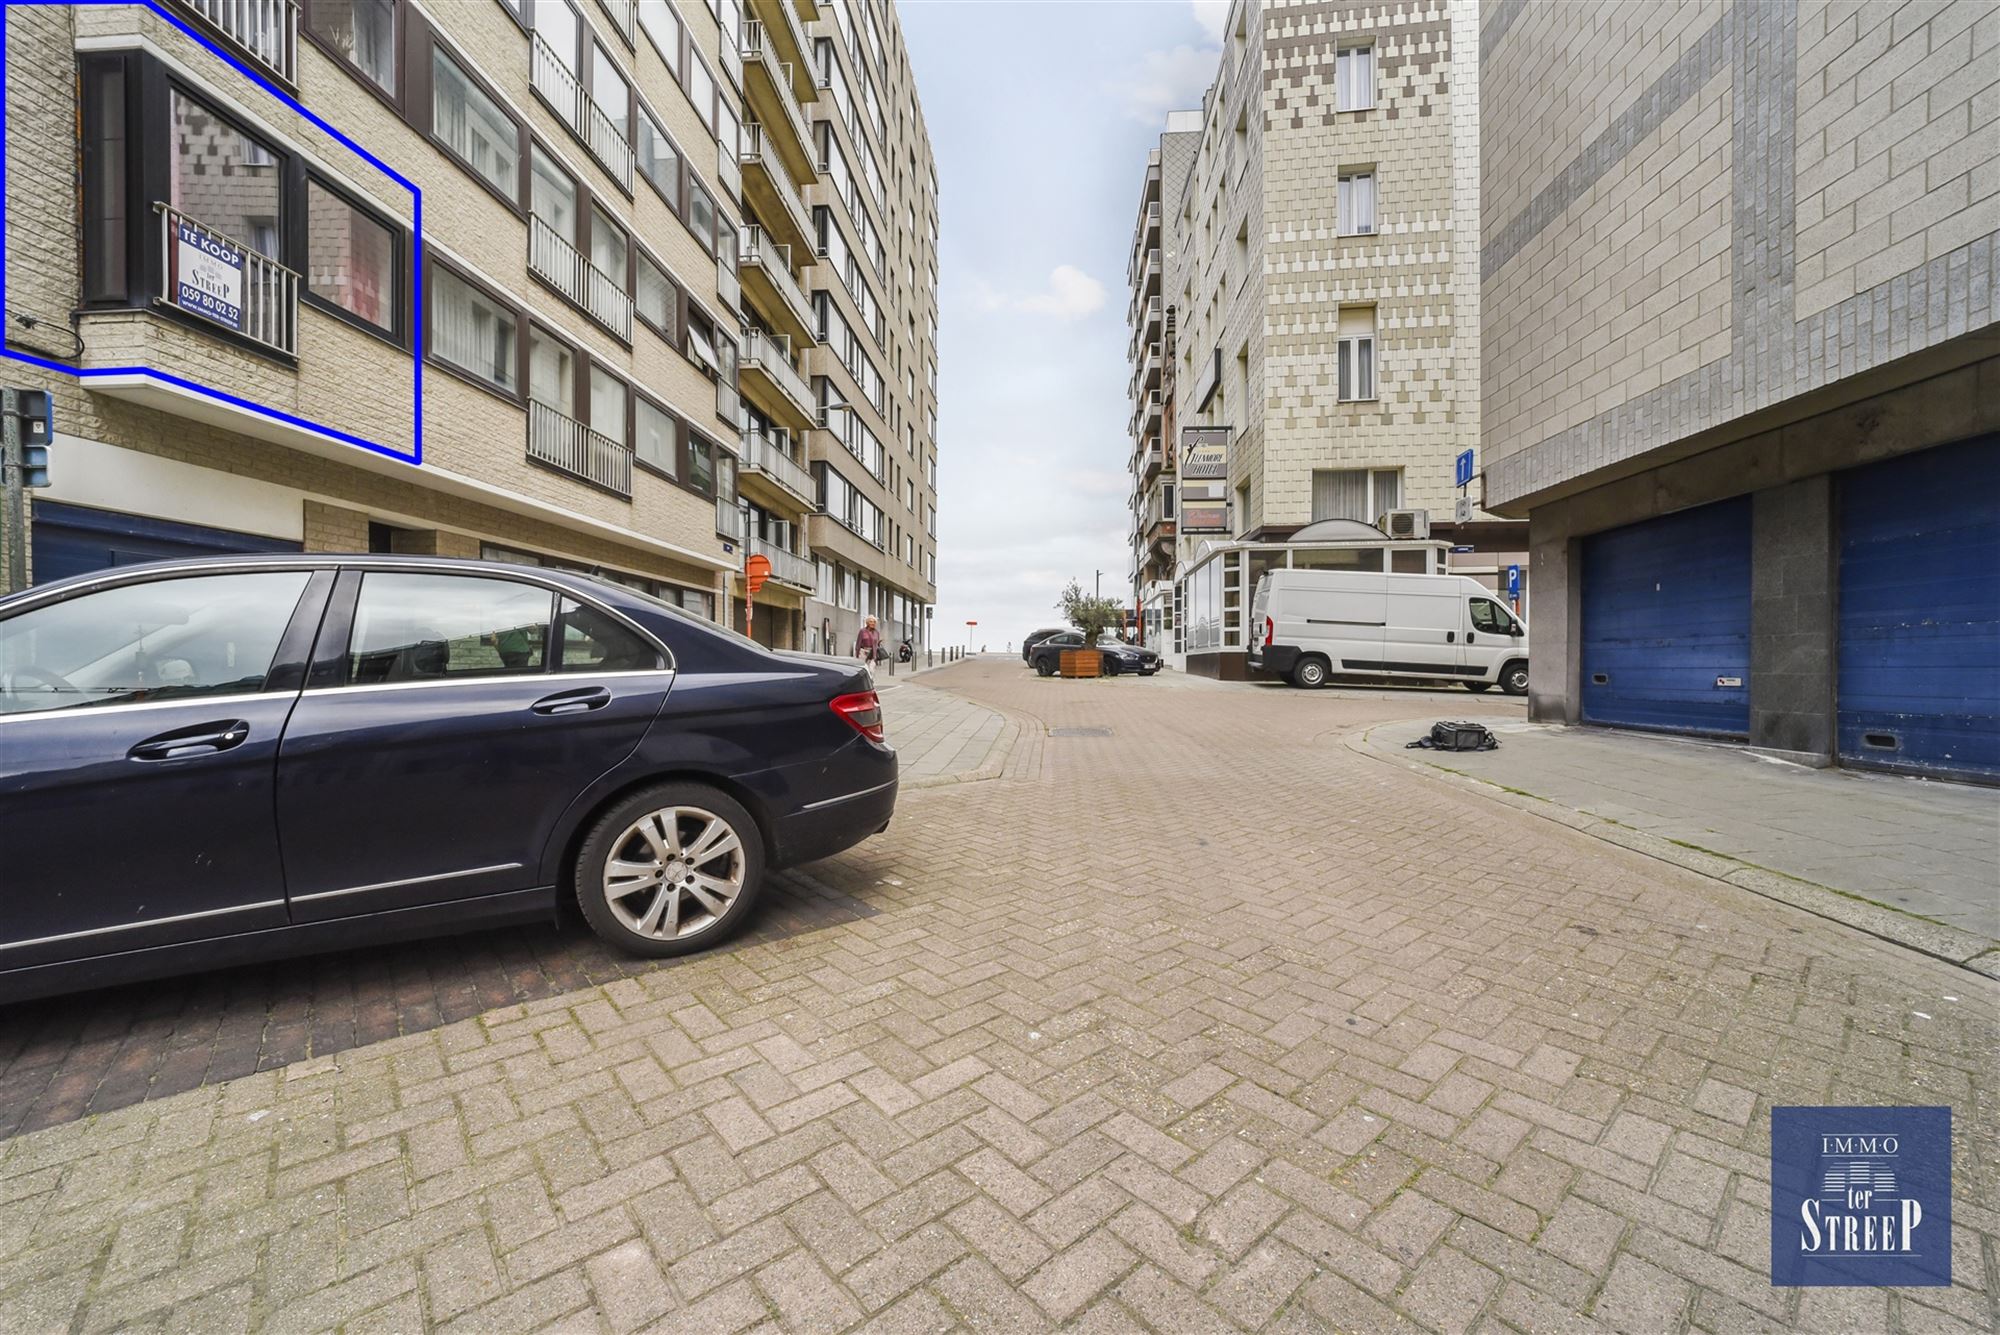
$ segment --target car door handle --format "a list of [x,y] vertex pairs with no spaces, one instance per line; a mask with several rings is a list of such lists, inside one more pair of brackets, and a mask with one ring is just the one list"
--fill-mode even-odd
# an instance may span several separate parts
[[1455,642],[1456,633],[1447,631],[1446,635],[1447,643],[1451,643]]
[[226,722],[201,724],[159,735],[137,743],[127,752],[129,759],[151,761],[185,758],[231,750],[249,737],[250,727],[246,721],[234,720]]
[[611,691],[602,687],[589,687],[552,694],[536,701],[530,707],[532,712],[546,716],[553,716],[585,712],[602,708],[612,701]]
[[1468,645],[1474,643],[1476,639],[1475,633],[1471,632],[1466,632],[1465,641]]

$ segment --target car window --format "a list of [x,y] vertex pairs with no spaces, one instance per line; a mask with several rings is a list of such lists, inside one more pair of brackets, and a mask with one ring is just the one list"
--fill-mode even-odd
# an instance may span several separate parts
[[282,636],[310,576],[307,571],[274,571],[198,576],[123,585],[32,608],[0,622],[0,714],[250,693],[261,690]]
[[358,685],[479,678],[543,672],[554,594],[548,589],[487,577],[371,571],[362,578],[348,651],[348,683]]
[[1512,616],[1490,600],[1475,598],[1470,600],[1470,617],[1473,628],[1478,631],[1500,634],[1508,634],[1513,624]]
[[560,672],[641,671],[663,667],[659,652],[631,629],[603,611],[565,597],[561,603],[559,618]]

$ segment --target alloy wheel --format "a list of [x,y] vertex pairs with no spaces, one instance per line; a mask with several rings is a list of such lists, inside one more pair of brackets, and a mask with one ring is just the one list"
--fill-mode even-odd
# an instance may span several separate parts
[[675,805],[650,812],[636,820],[617,838],[605,863],[603,887],[604,900],[619,922],[642,937],[664,940],[684,939],[709,929],[726,916],[743,890],[747,868],[742,839],[728,821],[705,808]]

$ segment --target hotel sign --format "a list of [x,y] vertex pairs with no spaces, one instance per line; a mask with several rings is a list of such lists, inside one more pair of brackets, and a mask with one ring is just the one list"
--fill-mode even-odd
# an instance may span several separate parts
[[184,221],[178,221],[174,282],[174,304],[235,330],[242,331],[244,252],[233,245]]
[[1228,448],[1230,427],[1189,427],[1182,430],[1179,472],[1182,478],[1225,480],[1228,475]]

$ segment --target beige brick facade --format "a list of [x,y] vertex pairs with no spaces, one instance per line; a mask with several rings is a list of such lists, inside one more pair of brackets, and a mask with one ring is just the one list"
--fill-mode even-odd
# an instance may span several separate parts
[[[59,427],[53,487],[35,499],[300,543],[317,550],[391,549],[477,557],[486,545],[653,578],[700,595],[719,618],[745,556],[743,523],[702,489],[679,446],[665,471],[647,469],[631,420],[640,396],[670,413],[684,438],[711,441],[725,492],[768,505],[778,549],[810,568],[804,521],[814,501],[753,474],[733,386],[720,388],[685,341],[684,316],[712,319],[715,343],[739,346],[769,315],[736,273],[736,234],[758,220],[742,188],[738,126],[755,116],[745,62],[757,24],[787,32],[807,73],[816,38],[843,32],[835,6],[883,44],[876,76],[899,133],[877,150],[893,189],[877,206],[887,269],[909,264],[924,280],[914,287],[878,279],[895,350],[874,352],[886,385],[880,434],[898,462],[876,499],[925,544],[909,564],[885,532],[869,568],[915,609],[935,599],[935,178],[893,12],[864,0],[835,0],[795,11],[792,0],[666,6],[574,5],[582,40],[578,69],[615,70],[633,106],[617,143],[638,154],[648,146],[642,115],[662,126],[680,163],[653,185],[642,159],[626,180],[616,148],[592,137],[589,101],[570,127],[556,79],[537,81],[533,35],[503,5],[396,0],[388,82],[379,89],[322,32],[346,7],[304,5],[296,50],[280,59],[242,33],[167,0],[164,14],[134,3],[7,10],[8,351],[85,371],[84,377],[16,362],[8,383],[51,388]],[[314,284],[305,247],[341,210],[298,206],[308,176],[407,233],[416,220],[412,195],[313,119],[347,136],[422,191],[425,303],[446,268],[516,312],[515,384],[499,392],[442,361],[431,312],[415,308],[409,258],[397,267],[400,334],[384,338],[301,298],[290,347],[266,347],[160,305],[160,231],[150,192],[116,195],[139,239],[128,250],[99,240],[91,161],[108,143],[93,126],[131,122],[89,110],[85,66],[131,61],[116,85],[153,112],[188,97],[220,127],[179,152],[213,162],[159,172],[188,216],[230,213],[286,180],[270,246]],[[630,240],[623,280],[587,278],[574,300],[558,290],[564,259],[537,261],[531,239],[528,145]],[[531,459],[529,329],[568,348],[575,393],[562,412],[614,431],[627,462],[603,478]],[[433,138],[433,49],[475,81],[496,115],[512,122],[520,189],[495,187]],[[670,337],[618,307],[646,294],[635,272],[643,255],[681,294]],[[86,294],[87,268],[119,250],[127,301]],[[392,459],[415,446],[413,335],[424,333],[422,465]],[[705,190],[719,215],[719,252],[697,233],[683,187]],[[803,642],[805,577],[770,594],[792,609],[776,642]],[[192,31],[284,86],[312,115],[304,115],[218,57]],[[616,377],[623,413],[590,414],[592,372]],[[231,133],[248,134],[270,151],[249,167],[223,162]],[[133,153],[157,161],[171,153],[151,126],[134,132]],[[793,246],[794,281],[820,287],[811,246]],[[803,420],[791,453],[803,471],[813,429]],[[590,275],[597,258],[579,237],[575,272]],[[893,226],[907,204],[916,228]],[[373,452],[325,433],[374,442]]]

